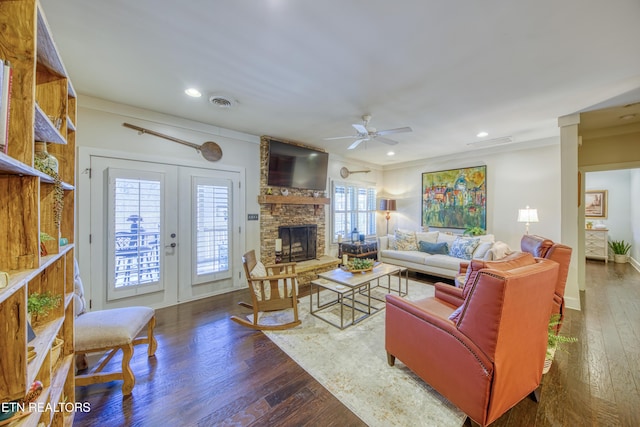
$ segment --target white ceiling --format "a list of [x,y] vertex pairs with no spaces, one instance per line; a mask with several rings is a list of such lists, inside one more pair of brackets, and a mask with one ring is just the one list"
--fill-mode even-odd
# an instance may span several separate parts
[[[268,135],[303,142],[340,155],[383,165],[464,151],[482,129],[490,133],[487,139],[511,136],[515,144],[559,135],[557,117],[594,108],[617,96],[620,102],[637,102],[640,85],[640,0],[539,0],[535,1],[475,0],[226,0],[109,0],[40,0],[76,92],[256,135]],[[374,115],[370,125],[382,129],[410,126],[414,132],[389,136],[397,141],[394,158],[384,155],[390,147],[375,140],[349,151],[350,140],[324,141],[325,137],[356,135],[351,123],[360,123],[364,112]],[[208,103],[209,94],[225,94],[239,101],[232,109],[221,109]],[[205,95],[198,100],[183,95],[186,87],[197,87]]]

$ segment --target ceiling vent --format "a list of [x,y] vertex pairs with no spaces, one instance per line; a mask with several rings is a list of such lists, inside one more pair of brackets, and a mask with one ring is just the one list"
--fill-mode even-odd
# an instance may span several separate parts
[[213,105],[220,108],[229,108],[233,107],[236,103],[236,101],[229,97],[224,95],[211,95],[209,98],[209,102]]
[[513,142],[513,138],[509,136],[508,137],[504,137],[486,140],[479,141],[468,143],[466,145],[473,148],[482,148],[508,144]]

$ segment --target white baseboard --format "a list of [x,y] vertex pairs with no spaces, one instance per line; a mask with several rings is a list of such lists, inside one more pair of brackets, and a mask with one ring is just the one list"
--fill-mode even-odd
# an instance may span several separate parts
[[564,297],[565,308],[581,311],[581,307],[579,298],[568,297]]
[[633,258],[629,257],[629,261],[632,266],[639,272],[640,272],[640,262],[636,260]]

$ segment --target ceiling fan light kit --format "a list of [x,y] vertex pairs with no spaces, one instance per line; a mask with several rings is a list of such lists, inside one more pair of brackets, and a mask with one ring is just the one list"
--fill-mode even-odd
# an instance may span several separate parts
[[357,148],[364,141],[375,140],[390,145],[395,145],[399,142],[383,136],[397,133],[412,132],[412,127],[405,127],[383,130],[379,131],[375,128],[368,126],[369,123],[372,117],[369,113],[362,116],[363,124],[352,124],[352,127],[356,130],[357,134],[356,135],[325,138],[325,140],[350,139],[353,138],[357,139],[347,148],[350,150]]

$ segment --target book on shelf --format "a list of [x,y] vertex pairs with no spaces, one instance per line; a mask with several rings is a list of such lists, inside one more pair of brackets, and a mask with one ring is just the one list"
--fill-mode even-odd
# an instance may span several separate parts
[[0,151],[6,154],[8,149],[9,125],[11,94],[13,72],[9,62],[5,60],[0,60],[2,66],[0,68],[0,86],[1,90],[0,95]]

